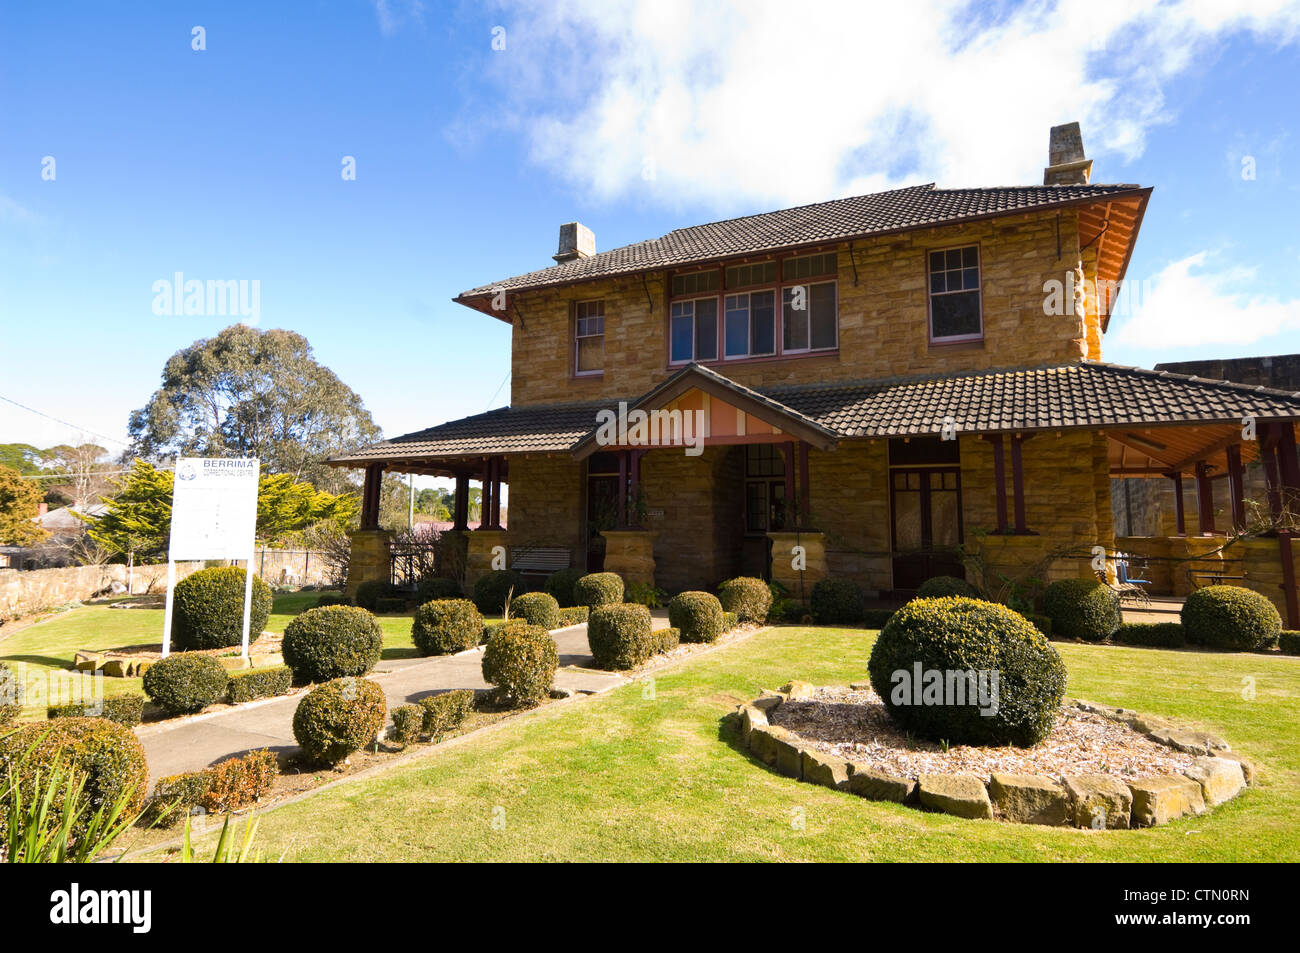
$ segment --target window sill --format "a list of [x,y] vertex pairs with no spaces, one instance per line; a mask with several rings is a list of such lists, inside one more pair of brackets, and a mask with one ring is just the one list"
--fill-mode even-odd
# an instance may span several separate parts
[[791,361],[803,361],[821,359],[839,359],[839,350],[837,348],[812,352],[803,352],[792,354],[783,354],[758,357],[724,359],[690,362],[669,362],[667,368],[671,371],[676,371],[686,367],[690,363],[697,363],[703,366],[715,369],[733,366],[773,363]]
[[982,337],[975,339],[969,339],[949,341],[945,340],[929,340],[929,346],[932,349],[957,350],[983,350],[985,346],[985,339]]
[[604,375],[603,370],[602,372],[581,374],[570,374],[570,380],[574,382],[578,382],[599,381],[603,379]]

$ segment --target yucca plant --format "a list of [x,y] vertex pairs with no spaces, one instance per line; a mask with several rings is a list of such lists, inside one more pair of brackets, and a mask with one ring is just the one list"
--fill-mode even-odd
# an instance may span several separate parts
[[86,777],[83,772],[56,762],[46,770],[35,770],[28,786],[20,782],[20,768],[25,757],[6,769],[0,782],[0,828],[3,832],[2,860],[9,863],[89,863],[94,861],[137,821],[139,813],[126,813],[137,792],[124,789],[114,801],[102,804],[92,812],[85,793]]
[[[236,842],[237,835],[231,830],[231,818],[228,814],[225,819],[210,863],[257,863],[262,861],[261,855],[251,853],[260,820],[251,816],[245,823],[242,835]],[[191,838],[191,823],[188,815],[185,822],[181,856],[181,863],[202,863],[195,855]]]

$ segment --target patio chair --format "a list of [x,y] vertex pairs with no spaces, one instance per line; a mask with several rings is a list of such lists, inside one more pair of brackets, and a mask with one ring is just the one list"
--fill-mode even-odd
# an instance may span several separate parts
[[1136,603],[1149,603],[1149,599],[1141,588],[1131,583],[1120,582],[1117,574],[1117,582],[1111,582],[1105,570],[1095,570],[1095,574],[1100,582],[1115,593],[1122,604],[1126,600],[1130,600]]
[[1150,604],[1150,599],[1145,587],[1151,585],[1150,580],[1129,576],[1129,563],[1127,558],[1116,559],[1116,567],[1117,581],[1124,591],[1136,601],[1146,606]]

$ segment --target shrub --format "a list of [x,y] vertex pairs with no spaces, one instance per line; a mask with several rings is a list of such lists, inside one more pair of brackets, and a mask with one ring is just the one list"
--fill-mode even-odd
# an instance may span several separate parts
[[588,619],[590,610],[587,606],[574,606],[570,607],[564,607],[559,610],[560,622],[560,627],[563,627],[585,623]]
[[[175,584],[173,595],[172,645],[182,650],[196,650],[222,648],[241,644],[245,585],[245,569],[236,567],[216,567],[197,571]],[[272,596],[270,586],[254,575],[250,613],[250,639],[256,639],[265,628],[271,610]]]
[[384,692],[375,682],[361,678],[348,677],[327,682],[314,688],[302,698],[295,711],[293,719],[293,732],[307,759],[313,762],[330,765],[342,762],[353,752],[372,742],[383,727],[387,714]]
[[164,777],[158,780],[144,814],[146,821],[166,827],[173,826],[189,814],[197,813],[198,808],[210,813],[238,810],[258,801],[270,792],[279,773],[275,755],[263,748],[243,756],[227,760],[207,769]]
[[1178,623],[1126,623],[1121,624],[1111,636],[1112,642],[1129,645],[1168,648],[1184,647],[1185,643],[1185,634],[1183,626]]
[[395,707],[390,713],[394,727],[391,737],[400,747],[405,747],[415,742],[421,731],[424,718],[424,709],[419,705],[411,704]]
[[1187,642],[1194,645],[1233,650],[1249,650],[1269,647],[1277,643],[1282,627],[1281,617],[1271,601],[1261,594],[1242,587],[1222,585],[1214,585],[1193,591],[1184,602],[1181,615]]
[[172,715],[194,713],[222,699],[225,694],[228,681],[228,673],[213,656],[196,653],[178,653],[157,661],[143,675],[143,689],[151,700]]
[[376,604],[374,610],[375,614],[400,614],[406,611],[407,607],[408,601],[405,597],[382,597],[376,600]]
[[[896,612],[878,636],[868,663],[871,684],[899,725],[926,738],[959,744],[1032,746],[1045,738],[1053,727],[1066,685],[1066,670],[1058,654],[1042,634],[1017,613],[1001,605],[959,597],[915,599]],[[941,674],[945,691],[942,703],[917,704],[922,689],[933,671]],[[983,699],[965,674],[986,672]],[[922,674],[922,685],[912,685],[918,665]],[[992,679],[996,673],[996,696]]]
[[554,597],[561,608],[573,607],[577,604],[574,592],[575,583],[585,574],[582,570],[574,568],[565,568],[557,571],[548,576],[544,584],[544,591]]
[[941,575],[926,580],[917,588],[917,597],[924,598],[951,596],[958,596],[977,599],[982,597],[980,592],[974,585],[963,579],[948,575]]
[[680,645],[681,639],[680,629],[673,627],[669,627],[652,631],[651,642],[652,654],[665,654],[673,651]]
[[455,579],[443,576],[427,576],[419,581],[417,588],[417,602],[421,604],[440,599],[453,599],[462,597],[462,589],[460,583]]
[[483,624],[480,644],[486,644],[494,633],[505,624],[505,621],[490,621]]
[[859,623],[865,612],[865,596],[860,586],[851,580],[845,579],[826,578],[819,581],[814,585],[810,597],[810,611],[815,621],[820,624],[829,625],[853,625]]
[[230,673],[227,689],[227,701],[231,704],[238,704],[264,698],[279,696],[288,692],[292,686],[293,672],[286,664],[264,668],[242,670]]
[[1280,633],[1279,640],[1279,646],[1283,654],[1300,655],[1300,631],[1290,630],[1284,630]]
[[650,583],[634,582],[625,587],[624,599],[627,603],[638,604],[651,609],[660,608],[664,605],[664,601],[667,597],[666,591]]
[[12,723],[22,711],[24,703],[25,687],[15,671],[6,663],[0,661],[0,728]]
[[645,662],[651,656],[651,616],[648,608],[639,604],[624,603],[613,605],[603,605],[592,609],[588,624],[588,642],[597,666],[604,669],[621,670],[633,668]]
[[1072,578],[1051,583],[1045,590],[1041,600],[1042,613],[1051,619],[1053,636],[1064,638],[1075,638],[1091,642],[1103,641],[1112,634],[1121,622],[1120,603],[1116,593],[1097,579]]
[[170,827],[175,825],[188,815],[197,813],[201,802],[208,789],[209,782],[206,771],[196,771],[162,777],[157,781],[143,814],[143,819],[152,826]]
[[557,600],[546,592],[534,592],[520,595],[513,599],[510,604],[509,614],[511,618],[521,618],[531,624],[540,626],[548,631],[560,627],[560,610]]
[[624,585],[622,578],[615,573],[609,572],[586,574],[574,583],[573,592],[575,604],[593,608],[603,605],[623,603]]
[[772,602],[772,595],[768,586],[763,580],[750,577],[738,577],[721,583],[718,588],[718,597],[724,610],[736,613],[740,621],[761,623],[765,622]]
[[458,689],[422,698],[419,704],[422,715],[422,730],[437,742],[445,733],[460,726],[465,720],[473,709],[475,695],[473,691],[468,689]]
[[377,611],[380,599],[396,598],[399,594],[399,590],[395,585],[384,581],[373,580],[364,582],[359,585],[355,595],[355,604],[371,612]]
[[472,601],[464,599],[445,599],[429,602],[419,607],[416,611],[412,628],[412,637],[418,652],[424,656],[453,654],[473,647],[479,644],[484,628],[483,618]]
[[536,704],[548,695],[558,666],[558,652],[554,641],[546,630],[522,621],[511,621],[499,626],[487,642],[482,661],[482,672],[484,680],[497,687],[502,695],[518,707],[528,707]]
[[694,643],[713,643],[723,633],[724,615],[720,601],[708,592],[688,591],[677,595],[669,602],[669,619],[671,626],[679,629],[681,640]]
[[382,648],[383,631],[378,621],[370,612],[360,607],[335,606],[308,610],[291,620],[285,628],[282,643],[282,651],[286,663],[300,682],[323,682],[338,678],[362,676],[370,671],[379,660]]
[[860,623],[864,628],[871,629],[880,629],[884,627],[896,611],[892,609],[874,608],[872,609],[864,609]]
[[474,582],[472,599],[480,613],[487,615],[495,615],[502,614],[513,591],[521,589],[521,580],[517,573],[509,570],[494,570],[480,577]]
[[147,762],[143,747],[130,728],[104,718],[65,717],[22,725],[0,740],[0,777],[15,780],[25,802],[30,802],[36,786],[36,776],[48,777],[56,764],[62,769],[75,771],[84,776],[84,788],[73,810],[85,805],[86,811],[74,826],[74,835],[83,830],[90,817],[102,807],[109,811],[121,798],[126,800],[123,816],[135,815],[142,806],[148,782]]
[[319,597],[316,602],[314,608],[320,608],[334,606],[345,606],[352,605],[352,599],[344,593],[327,593]]
[[736,612],[724,611],[723,616],[723,632],[728,632],[738,627],[740,620]]
[[47,718],[52,719],[64,717],[100,717],[128,727],[135,727],[142,721],[145,696],[138,693],[128,693],[105,697],[97,703],[77,703],[49,706],[47,710]]
[[1022,613],[1032,625],[1046,636],[1050,638],[1052,634],[1053,630],[1052,620],[1047,615],[1027,612]]

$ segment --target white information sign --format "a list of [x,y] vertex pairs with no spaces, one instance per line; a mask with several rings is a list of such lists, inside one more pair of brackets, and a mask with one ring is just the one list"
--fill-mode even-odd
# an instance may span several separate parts
[[178,458],[175,469],[162,654],[168,656],[170,648],[177,560],[229,559],[246,561],[246,581],[243,617],[242,654],[248,656],[251,600],[260,461],[250,458]]

